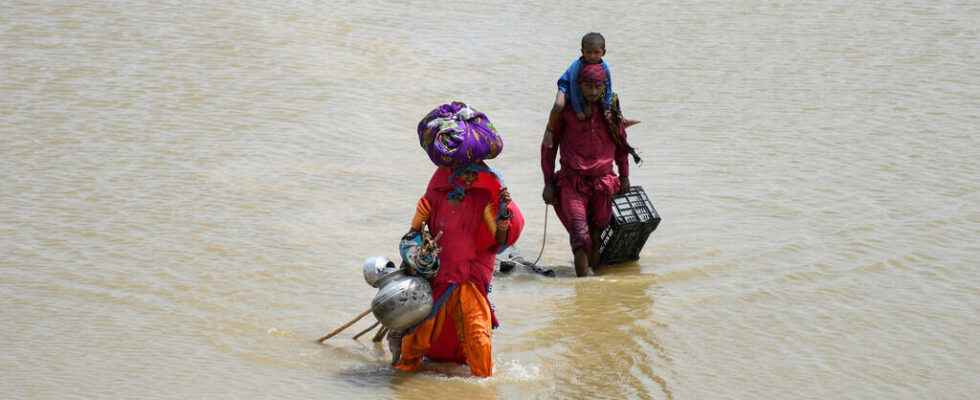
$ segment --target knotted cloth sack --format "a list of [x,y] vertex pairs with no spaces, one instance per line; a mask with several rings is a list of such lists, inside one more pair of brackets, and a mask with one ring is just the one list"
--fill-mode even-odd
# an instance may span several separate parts
[[486,115],[472,108],[461,102],[454,102],[441,105],[430,112],[420,121],[417,128],[420,145],[434,163],[438,166],[460,166],[483,160],[495,158],[502,150],[503,142],[492,123]]

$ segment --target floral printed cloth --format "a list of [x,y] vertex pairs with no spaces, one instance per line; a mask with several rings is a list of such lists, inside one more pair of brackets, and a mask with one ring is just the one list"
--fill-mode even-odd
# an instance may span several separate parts
[[441,105],[430,112],[420,121],[417,128],[420,146],[437,166],[459,166],[494,158],[503,150],[503,142],[492,123],[486,115],[459,101]]

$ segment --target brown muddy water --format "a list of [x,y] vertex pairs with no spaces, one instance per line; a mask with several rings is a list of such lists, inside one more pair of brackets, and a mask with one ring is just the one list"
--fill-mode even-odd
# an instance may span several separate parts
[[[980,59],[980,5],[969,1],[835,2],[607,2],[584,5],[550,2],[110,2],[3,2],[0,13],[0,310],[0,394],[16,399],[117,398],[432,399],[436,398],[863,399],[970,399],[980,390],[980,244]],[[433,106],[459,99],[488,114],[505,138],[505,152],[494,161],[529,221],[518,248],[531,259],[545,243],[542,261],[558,269],[557,279],[521,271],[495,280],[493,298],[503,325],[494,333],[496,375],[486,381],[469,377],[465,368],[436,364],[416,376],[392,372],[385,349],[350,337],[371,323],[367,319],[322,346],[313,341],[367,307],[374,293],[359,274],[361,259],[375,255],[393,256],[433,167],[418,146],[414,125]],[[605,268],[594,278],[574,279],[566,237],[557,220],[542,204],[538,146],[558,76],[577,54],[580,35],[593,29],[606,35],[613,80],[628,116],[644,121],[629,133],[647,162],[633,171],[632,183],[645,187],[664,219],[636,262]]]

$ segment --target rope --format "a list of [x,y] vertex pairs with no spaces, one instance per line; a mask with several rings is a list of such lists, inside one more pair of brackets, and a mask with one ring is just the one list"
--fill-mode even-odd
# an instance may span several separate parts
[[537,267],[537,264],[540,260],[543,254],[545,247],[546,242],[547,232],[548,212],[549,206],[546,202],[545,207],[547,208],[545,209],[544,222],[544,230],[541,244],[541,248],[537,257],[532,264],[533,266]]

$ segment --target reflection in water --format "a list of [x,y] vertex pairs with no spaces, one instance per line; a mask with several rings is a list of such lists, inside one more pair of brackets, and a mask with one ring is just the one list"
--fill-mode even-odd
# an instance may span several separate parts
[[659,327],[653,314],[653,289],[657,280],[655,275],[641,275],[638,264],[628,264],[599,270],[600,276],[574,281],[574,293],[565,307],[559,307],[557,316],[550,327],[537,333],[542,336],[557,339],[560,348],[553,367],[558,382],[556,389],[560,397],[577,397],[640,398],[651,397],[650,388],[659,387],[668,399],[674,397],[663,376],[669,357],[654,331]]

